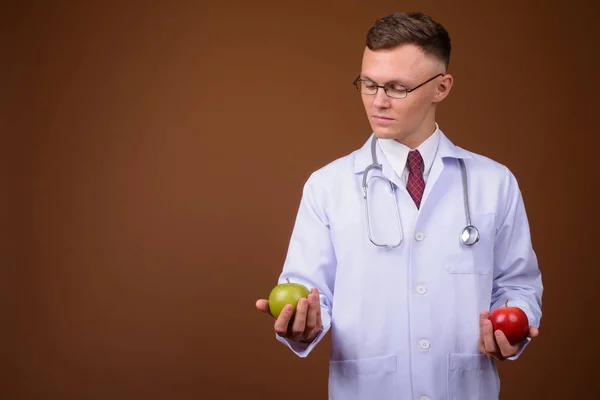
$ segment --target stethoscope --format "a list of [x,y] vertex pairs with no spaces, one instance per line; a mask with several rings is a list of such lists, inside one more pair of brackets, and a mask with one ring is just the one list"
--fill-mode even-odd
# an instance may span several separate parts
[[[391,197],[396,214],[396,219],[399,232],[399,240],[395,243],[389,243],[379,244],[372,238],[368,200],[367,196],[368,188],[367,181],[369,170],[376,169],[382,171],[382,165],[377,163],[376,148],[376,136],[374,135],[371,141],[371,148],[372,164],[366,167],[363,175],[362,184],[365,207],[367,230],[369,239],[375,246],[389,248],[394,248],[399,247],[403,240],[399,209],[396,203],[395,190],[394,184],[382,174],[372,176],[371,178],[376,178],[383,179],[389,185]],[[477,228],[471,224],[468,197],[467,175],[464,160],[458,159],[461,170],[462,183],[463,189],[464,207],[466,218],[466,225],[463,229],[460,235],[460,241],[467,246],[471,246],[478,242],[481,237]]]

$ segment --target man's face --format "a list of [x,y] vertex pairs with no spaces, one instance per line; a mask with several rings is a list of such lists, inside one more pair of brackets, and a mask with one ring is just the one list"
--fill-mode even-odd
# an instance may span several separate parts
[[[408,93],[406,98],[398,99],[388,97],[383,89],[379,88],[375,95],[361,94],[366,113],[373,131],[378,138],[391,138],[404,142],[410,142],[411,138],[421,136],[424,129],[432,133],[431,126],[434,126],[435,119],[433,103],[440,101],[445,95],[444,91],[449,90],[448,78],[440,76],[420,87],[413,92]],[[412,89],[440,73],[445,72],[443,63],[424,53],[415,45],[404,45],[393,49],[372,51],[366,48],[363,55],[361,75],[358,79],[369,80],[378,85],[383,85],[391,83],[398,89]]]

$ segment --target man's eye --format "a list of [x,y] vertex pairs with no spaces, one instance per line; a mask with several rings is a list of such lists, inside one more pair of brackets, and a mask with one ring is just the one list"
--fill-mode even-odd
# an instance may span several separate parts
[[393,92],[401,93],[407,90],[403,87],[398,85],[390,85],[389,87],[388,85],[388,90],[395,91]]

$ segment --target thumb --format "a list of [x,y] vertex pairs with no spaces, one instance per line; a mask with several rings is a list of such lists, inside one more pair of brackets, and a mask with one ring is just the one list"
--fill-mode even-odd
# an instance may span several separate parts
[[531,325],[529,333],[529,337],[534,338],[538,336],[539,335],[539,331],[537,327]]
[[265,313],[270,314],[269,303],[268,305],[268,300],[263,299],[259,299],[256,303],[256,308],[261,311]]

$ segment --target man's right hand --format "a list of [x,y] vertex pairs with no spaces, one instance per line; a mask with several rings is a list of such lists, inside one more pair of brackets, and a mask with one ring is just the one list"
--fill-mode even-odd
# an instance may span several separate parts
[[[303,298],[298,303],[295,315],[292,321],[290,321],[293,311],[293,306],[289,304],[285,306],[274,324],[274,329],[277,334],[282,337],[287,338],[293,341],[310,342],[315,338],[322,327],[321,309],[318,290],[313,287],[307,299]],[[256,308],[264,313],[271,315],[269,307],[268,300],[261,299],[256,302]]]

